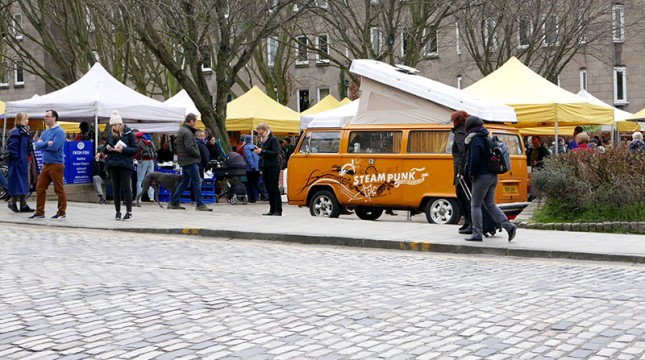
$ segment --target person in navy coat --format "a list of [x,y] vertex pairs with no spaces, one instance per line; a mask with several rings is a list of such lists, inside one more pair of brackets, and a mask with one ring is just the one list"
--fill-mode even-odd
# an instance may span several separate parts
[[[32,142],[29,134],[28,117],[26,113],[22,112],[17,114],[14,122],[15,126],[11,131],[7,147],[9,153],[8,168],[8,185],[7,190],[10,200],[8,204],[8,208],[15,212],[34,212],[34,210],[27,205],[26,198],[29,192],[29,178],[28,174],[29,166],[28,158],[33,150]],[[20,207],[16,204],[19,202]]]

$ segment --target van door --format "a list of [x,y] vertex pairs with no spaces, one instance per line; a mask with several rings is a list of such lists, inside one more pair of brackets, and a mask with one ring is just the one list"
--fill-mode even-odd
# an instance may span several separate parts
[[[411,208],[420,208],[424,199],[428,199],[426,208],[421,209],[432,215],[428,218],[431,223],[454,223],[459,220],[460,212],[458,208],[453,180],[453,160],[451,152],[452,142],[452,134],[448,128],[435,130],[429,129],[414,129],[409,131],[407,146],[407,153],[403,162],[403,168],[414,173],[414,181],[404,188],[403,197],[405,205]],[[428,212],[427,206],[431,206]]]
[[343,145],[341,174],[343,175],[343,190],[339,198],[342,205],[351,206],[399,207],[402,199],[400,184],[402,170],[401,165],[402,131],[350,130],[347,136],[348,141]]
[[288,187],[287,187],[289,203],[297,205],[305,205],[311,189],[317,187],[324,187],[337,192],[338,167],[341,162],[340,150],[341,130],[337,130],[321,129],[320,131],[316,130],[306,132],[296,151],[291,156],[288,169]]

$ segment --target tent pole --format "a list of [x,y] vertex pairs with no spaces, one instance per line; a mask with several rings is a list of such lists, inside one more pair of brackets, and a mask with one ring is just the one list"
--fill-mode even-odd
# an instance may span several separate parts
[[558,132],[558,121],[557,116],[556,114],[555,127],[555,135],[554,144],[555,156],[558,156],[559,152],[558,149],[559,145]]
[[6,134],[7,122],[7,118],[5,114],[5,118],[3,120],[3,124],[2,141],[2,148],[4,149],[6,146],[5,141],[6,143]]
[[94,146],[95,154],[98,150],[98,136],[100,129],[99,131],[98,120],[98,115],[97,113],[95,114],[94,125],[95,125],[94,130],[94,136],[95,134],[94,142]]

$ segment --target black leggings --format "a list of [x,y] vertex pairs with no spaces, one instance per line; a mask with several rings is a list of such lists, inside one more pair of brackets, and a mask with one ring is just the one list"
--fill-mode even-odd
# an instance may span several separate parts
[[124,200],[128,214],[132,212],[132,195],[131,184],[132,170],[124,167],[109,167],[108,169],[113,183],[114,203],[116,212],[121,212],[121,193],[123,192],[125,198]]

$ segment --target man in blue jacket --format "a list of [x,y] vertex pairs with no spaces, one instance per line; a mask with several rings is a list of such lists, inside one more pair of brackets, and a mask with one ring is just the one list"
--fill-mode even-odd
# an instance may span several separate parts
[[64,186],[64,147],[66,139],[65,132],[58,124],[58,115],[56,111],[52,110],[47,110],[44,119],[48,129],[43,132],[40,138],[34,145],[36,150],[42,150],[42,156],[43,166],[38,179],[36,188],[37,200],[37,206],[36,210],[30,219],[43,219],[45,215],[46,192],[50,183],[54,183],[54,190],[58,199],[58,207],[57,212],[50,220],[60,220],[66,218],[66,213],[67,201]]

